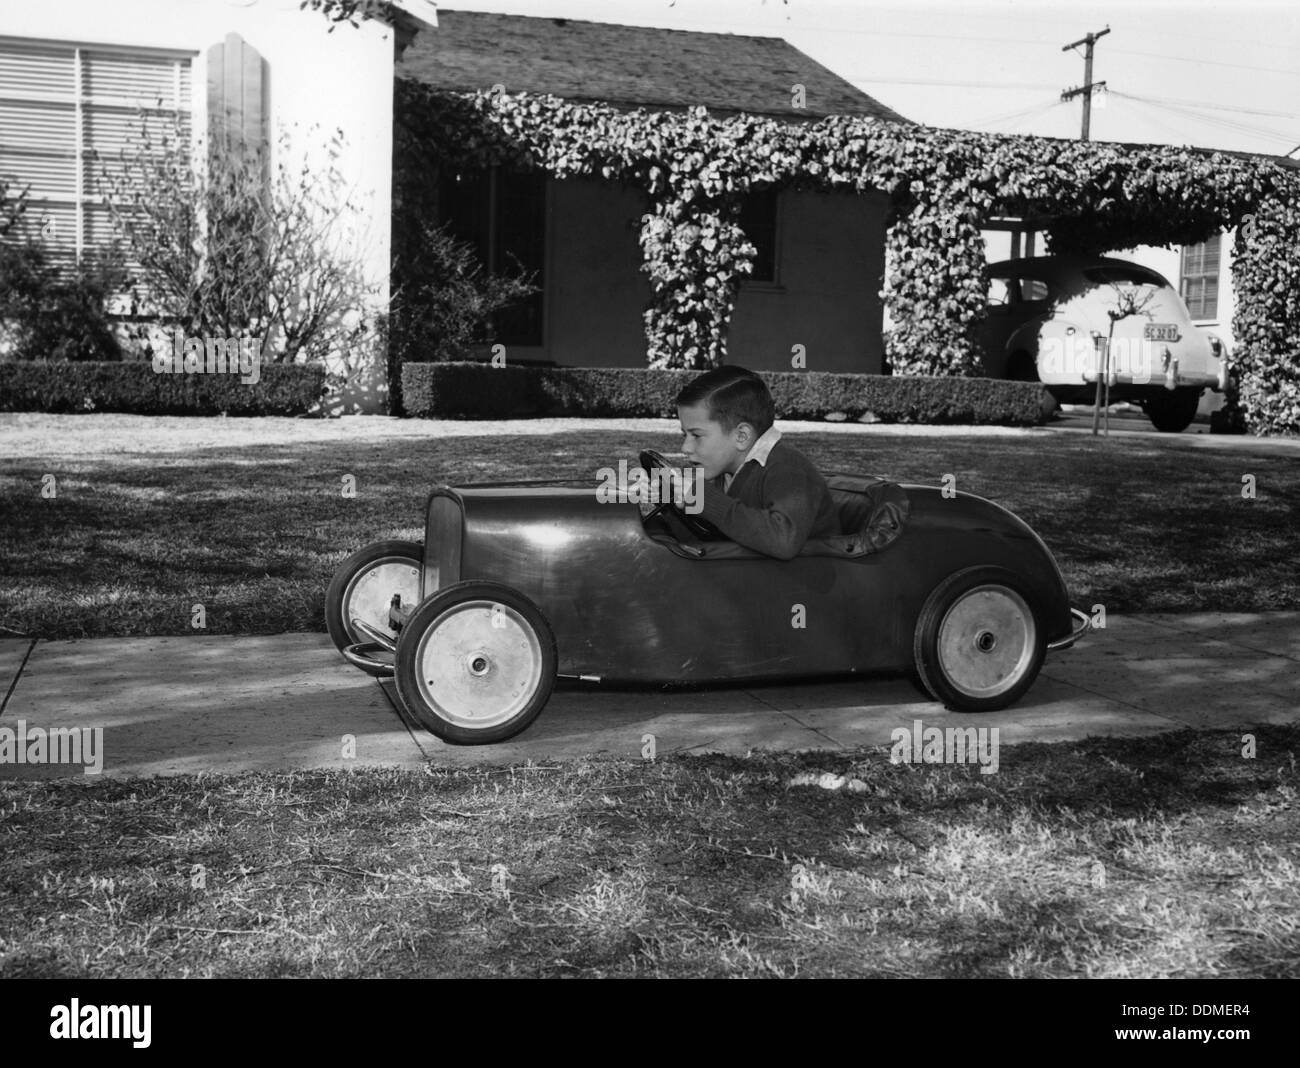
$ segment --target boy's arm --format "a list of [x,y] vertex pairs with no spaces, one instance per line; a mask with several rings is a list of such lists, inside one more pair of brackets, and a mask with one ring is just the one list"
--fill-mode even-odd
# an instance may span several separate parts
[[780,559],[790,559],[797,555],[807,541],[816,518],[817,496],[814,486],[809,484],[806,473],[794,466],[772,465],[764,473],[762,489],[763,506],[748,505],[726,493],[715,483],[703,483],[701,517],[710,521],[725,535],[741,545]]

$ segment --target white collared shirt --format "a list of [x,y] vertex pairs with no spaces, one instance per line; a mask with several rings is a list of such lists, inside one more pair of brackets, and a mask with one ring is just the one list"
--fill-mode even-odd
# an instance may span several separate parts
[[[747,463],[751,460],[757,461],[760,466],[765,466],[771,450],[781,439],[781,432],[773,425],[758,438],[748,451],[738,468],[736,474]],[[728,490],[735,476],[727,472],[724,476],[724,490]]]

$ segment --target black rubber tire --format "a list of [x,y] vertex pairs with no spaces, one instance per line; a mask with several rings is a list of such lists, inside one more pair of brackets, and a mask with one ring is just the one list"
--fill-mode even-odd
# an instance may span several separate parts
[[[423,602],[402,630],[395,656],[395,681],[398,694],[409,714],[435,735],[447,742],[469,745],[497,743],[521,733],[534,721],[549,700],[556,680],[558,660],[553,630],[540,609],[526,596],[505,584],[487,581],[464,581],[445,588]],[[504,721],[481,728],[468,727],[445,718],[425,699],[417,674],[419,649],[427,631],[450,610],[464,603],[481,600],[493,602],[513,611],[534,634],[540,655],[540,678],[521,709]],[[466,674],[456,681],[462,686],[475,686],[468,680],[469,670],[466,664]],[[491,670],[486,667],[484,679]]]
[[1202,388],[1188,388],[1184,387],[1151,395],[1146,400],[1143,406],[1154,427],[1160,432],[1173,433],[1181,432],[1194,421],[1199,404]]
[[1007,365],[1007,378],[1013,381],[1036,382],[1040,380],[1035,357],[1030,353],[1023,350],[1018,350],[1010,355]]
[[[355,633],[344,616],[344,599],[355,577],[378,562],[389,558],[407,560],[418,569],[423,567],[423,550],[421,545],[410,541],[390,540],[367,545],[344,560],[337,570],[327,589],[325,605],[325,618],[327,629],[333,642],[340,651],[350,645],[370,640],[367,636]],[[383,623],[383,630],[388,631],[386,620],[369,622]]]
[[[913,650],[915,668],[932,696],[950,709],[968,712],[985,712],[1007,707],[1022,697],[1034,683],[1045,658],[1047,639],[1041,611],[1030,587],[1013,572],[997,566],[980,566],[966,569],[949,576],[932,591],[921,610],[914,634]],[[1025,605],[1033,624],[1033,633],[1026,645],[1028,658],[1007,688],[986,696],[977,696],[965,691],[950,677],[941,657],[939,646],[940,631],[950,609],[978,587],[1000,588],[1012,591]]]

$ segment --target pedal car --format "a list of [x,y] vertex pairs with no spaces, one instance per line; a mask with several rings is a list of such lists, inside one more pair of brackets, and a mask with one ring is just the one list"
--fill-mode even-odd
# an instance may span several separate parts
[[[740,547],[672,503],[605,502],[589,482],[554,481],[435,486],[427,501],[424,542],[384,541],[369,545],[345,559],[328,588],[325,617],[330,636],[349,662],[372,675],[394,677],[398,695],[411,716],[445,741],[472,744],[499,742],[523,731],[541,712],[558,678],[605,684],[702,684],[914,671],[935,699],[954,709],[977,712],[1002,708],[1018,700],[1033,684],[1048,650],[1069,647],[1088,626],[1088,617],[1070,607],[1062,576],[1048,548],[1024,522],[989,500],[961,492],[891,482],[873,475],[828,475],[842,533],[810,542],[792,559],[780,560]],[[648,474],[671,466],[662,455],[646,450],[640,460]]]

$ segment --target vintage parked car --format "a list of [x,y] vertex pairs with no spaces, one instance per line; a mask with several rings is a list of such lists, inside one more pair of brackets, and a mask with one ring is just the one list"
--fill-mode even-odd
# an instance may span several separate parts
[[[1109,345],[1110,403],[1127,401],[1139,404],[1159,431],[1180,432],[1194,419],[1203,389],[1223,392],[1227,381],[1229,353],[1220,337],[1195,325],[1180,295],[1161,274],[1142,266],[1118,259],[1047,256],[1003,261],[989,266],[990,294],[981,340],[984,368],[989,377],[1042,382],[1058,404],[1094,404],[1098,377],[1105,370],[1101,352]],[[1133,312],[1115,320],[1113,334],[1111,313]]]
[[[988,500],[952,489],[896,484],[874,476],[830,475],[842,533],[809,542],[793,560],[775,560],[721,539],[710,525],[671,503],[604,502],[589,482],[557,481],[435,486],[427,502],[424,543],[383,540],[345,559],[328,588],[325,617],[330,635],[349,662],[375,676],[395,676],[397,694],[412,717],[446,741],[475,744],[502,741],[525,729],[545,706],[557,678],[603,684],[701,684],[914,670],[934,698],[963,711],[986,711],[1008,706],[1030,689],[1048,651],[1072,645],[1089,621],[1072,607],[1053,555],[1025,522]],[[646,450],[640,460],[648,475],[672,467],[660,453]]]

